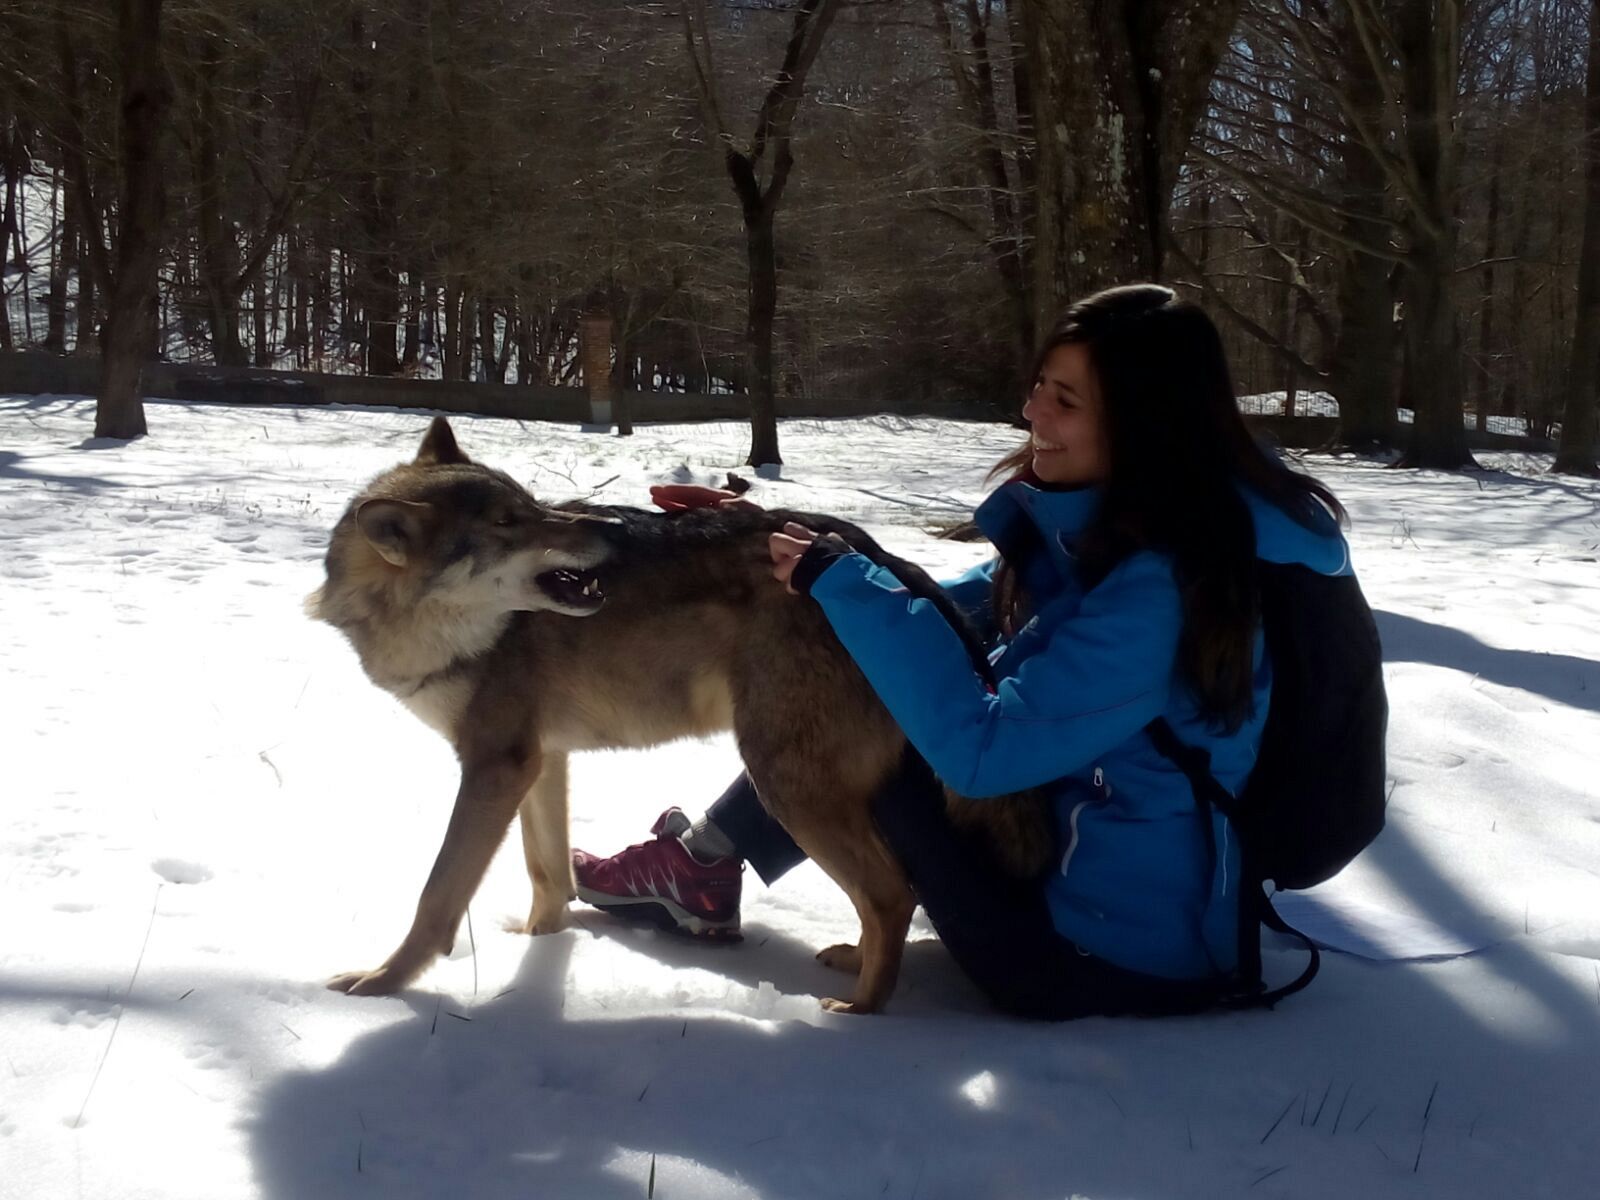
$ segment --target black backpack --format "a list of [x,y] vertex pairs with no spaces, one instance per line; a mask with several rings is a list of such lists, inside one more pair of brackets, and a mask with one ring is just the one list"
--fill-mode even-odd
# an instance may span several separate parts
[[[1156,748],[1187,775],[1209,840],[1213,808],[1226,814],[1238,834],[1243,858],[1237,987],[1227,1002],[1238,1007],[1268,1006],[1308,985],[1321,965],[1317,946],[1278,917],[1264,888],[1269,879],[1280,889],[1306,889],[1335,875],[1380,833],[1384,823],[1386,800],[1385,737],[1388,711],[1381,666],[1381,646],[1372,613],[1353,576],[1328,577],[1301,565],[1258,562],[1264,637],[1273,672],[1273,687],[1258,760],[1241,794],[1233,797],[1210,773],[1208,752],[1183,744],[1163,718],[1146,727]],[[1312,954],[1307,968],[1294,982],[1268,992],[1261,978],[1260,925],[1298,937]]]

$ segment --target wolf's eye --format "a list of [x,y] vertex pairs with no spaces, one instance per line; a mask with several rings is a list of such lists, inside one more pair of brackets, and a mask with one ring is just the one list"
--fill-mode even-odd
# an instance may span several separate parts
[[515,514],[508,512],[503,512],[495,517],[493,525],[497,527],[506,528],[514,525],[518,522]]

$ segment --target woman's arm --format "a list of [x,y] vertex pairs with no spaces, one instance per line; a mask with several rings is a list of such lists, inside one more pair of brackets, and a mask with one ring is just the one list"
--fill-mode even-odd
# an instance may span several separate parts
[[928,601],[910,596],[892,574],[854,553],[836,554],[808,581],[804,566],[795,578],[823,608],[835,632],[918,751],[950,787],[971,797],[1002,794],[1053,780],[1089,764],[1098,755],[1131,736],[1166,708],[1181,628],[1181,603],[1169,564],[1155,554],[1137,554],[1116,567],[1050,635],[1047,644],[989,689],[975,672],[961,640]]
[[985,636],[992,639],[995,633],[995,623],[992,610],[993,577],[998,563],[998,559],[990,559],[973,567],[950,581],[941,581],[940,585],[957,607],[961,609]]

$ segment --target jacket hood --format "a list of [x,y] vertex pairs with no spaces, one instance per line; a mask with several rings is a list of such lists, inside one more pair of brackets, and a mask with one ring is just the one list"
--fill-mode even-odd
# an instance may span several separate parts
[[[1072,559],[1071,544],[1089,526],[1098,511],[1104,493],[1095,487],[1060,490],[1046,489],[1024,478],[1003,484],[977,507],[975,521],[1003,557],[1012,559],[1041,533],[1052,559]],[[1279,564],[1301,564],[1322,575],[1341,576],[1353,574],[1348,546],[1334,517],[1317,503],[1312,525],[1303,524],[1250,487],[1240,489],[1254,520],[1258,559]]]
[[1309,527],[1251,489],[1242,487],[1241,492],[1254,518],[1258,558],[1271,563],[1303,565],[1320,574],[1328,576],[1347,576],[1353,574],[1348,546],[1335,518],[1318,503],[1314,505],[1313,527]]

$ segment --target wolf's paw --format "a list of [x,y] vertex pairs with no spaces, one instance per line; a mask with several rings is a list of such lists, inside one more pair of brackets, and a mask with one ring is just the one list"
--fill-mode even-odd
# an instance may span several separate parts
[[390,995],[400,990],[405,982],[385,966],[375,970],[346,972],[329,979],[325,984],[328,989],[355,996]]
[[861,954],[858,946],[853,944],[837,944],[819,951],[816,956],[817,961],[830,968],[852,974],[859,974],[861,969]]
[[536,906],[525,921],[519,922],[510,919],[504,924],[508,932],[537,936],[560,932],[570,927],[572,923],[572,917],[566,904],[562,903],[559,907],[549,911],[542,911]]
[[820,1000],[820,1005],[824,1011],[832,1013],[850,1015],[870,1015],[876,1012],[875,1008],[862,1005],[854,1001],[847,1001],[830,997],[825,997]]

